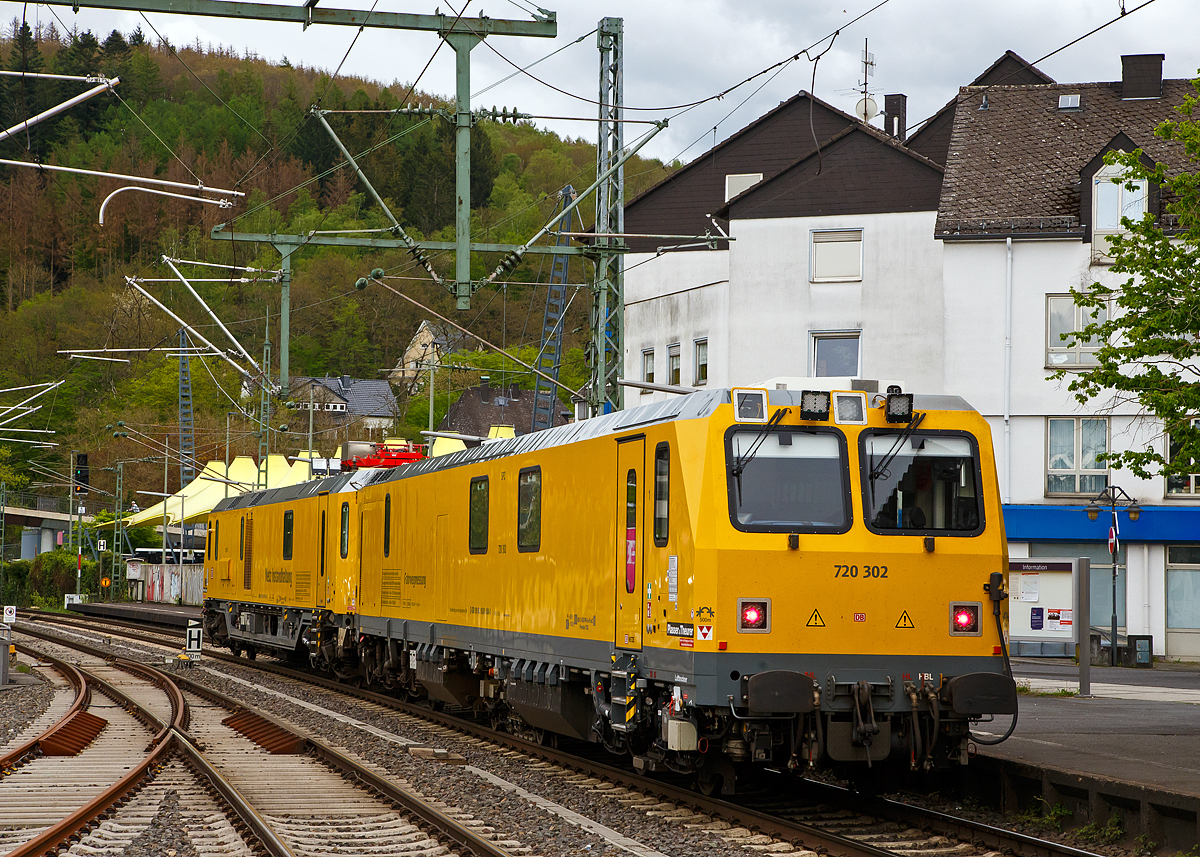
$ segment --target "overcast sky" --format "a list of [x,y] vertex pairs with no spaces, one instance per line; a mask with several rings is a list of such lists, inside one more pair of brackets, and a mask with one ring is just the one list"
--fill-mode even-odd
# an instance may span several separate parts
[[[1032,62],[1128,10],[1126,17],[1038,65],[1060,83],[1119,79],[1122,53],[1164,53],[1166,77],[1195,77],[1200,66],[1200,3],[1190,0],[889,0],[843,31],[818,65],[814,93],[842,109],[853,113],[862,81],[861,52],[866,38],[877,65],[868,87],[882,108],[883,93],[907,93],[909,126],[933,113],[1009,48]],[[571,45],[530,71],[540,79],[591,101],[597,96],[598,67],[595,34],[570,44],[594,29],[600,17],[623,17],[625,40],[625,98],[627,106],[666,107],[705,98],[815,43],[876,5],[878,0],[596,0],[587,2],[537,1],[558,13],[558,38],[493,37],[472,52],[473,91],[477,92],[514,71],[493,49],[521,67]],[[149,20],[175,44],[218,43],[269,58],[333,70],[341,62],[357,31],[342,27],[312,27],[157,14]],[[772,78],[763,76],[723,98],[676,116],[643,153],[661,158],[691,160],[717,140],[728,136],[797,91],[812,88],[813,65],[802,57]],[[413,81],[440,43],[434,33],[373,30],[362,33],[342,70],[388,83]],[[520,75],[480,96],[475,106],[509,105],[528,113],[594,118],[596,108]],[[153,37],[138,14],[3,3],[6,19],[57,20],[103,35],[115,28],[129,33],[140,24]],[[444,44],[420,82],[421,89],[447,95],[454,92],[453,52]],[[529,20],[527,0],[471,0],[465,15]],[[432,13],[438,0],[378,0],[378,11]],[[542,122],[563,134],[595,140],[594,122]],[[321,0],[321,7],[371,9],[370,0]],[[628,115],[666,118],[679,111],[662,110]],[[626,141],[640,132],[631,125]]]

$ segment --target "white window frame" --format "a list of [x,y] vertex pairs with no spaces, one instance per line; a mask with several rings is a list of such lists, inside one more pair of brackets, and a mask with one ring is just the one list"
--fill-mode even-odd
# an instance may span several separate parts
[[[1095,354],[1102,345],[1086,345],[1080,340],[1071,345],[1057,337],[1051,330],[1051,307],[1053,301],[1064,299],[1071,302],[1074,316],[1071,330],[1077,332],[1081,330],[1092,320],[1084,317],[1091,314],[1089,310],[1076,304],[1070,294],[1047,294],[1045,316],[1046,342],[1045,368],[1054,370],[1091,367],[1097,364]],[[1069,359],[1065,362],[1056,362],[1053,355],[1064,355]],[[1104,320],[1108,318],[1107,309],[1104,309]],[[1098,312],[1093,318],[1100,320]]]
[[667,368],[667,379],[666,383],[673,386],[680,386],[682,379],[681,343],[677,342],[668,345],[667,354],[668,359]]
[[856,371],[849,377],[862,378],[862,330],[833,330],[831,331],[810,331],[809,364],[809,376],[814,377],[841,377],[843,376],[822,375],[818,374],[817,350],[819,341],[839,339],[854,339],[857,343],[857,362]]
[[[642,350],[642,360],[641,375],[643,383],[655,383],[654,379],[655,375],[655,350],[652,348]],[[648,394],[652,391],[646,390],[642,390],[642,394]]]
[[[1107,236],[1119,234],[1125,231],[1120,224],[1121,218],[1127,216],[1136,221],[1147,212],[1149,203],[1149,186],[1145,180],[1140,179],[1132,181],[1141,187],[1141,211],[1126,211],[1126,196],[1132,193],[1125,186],[1126,182],[1113,183],[1112,179],[1123,176],[1124,169],[1117,165],[1105,165],[1092,177],[1092,263],[1102,265],[1111,264],[1112,260],[1107,254],[1108,247]],[[1111,185],[1117,192],[1117,224],[1113,226],[1100,226],[1099,190],[1102,185]]]
[[[861,282],[864,265],[864,231],[861,227],[851,228],[812,229],[809,234],[809,282],[814,283],[841,282]],[[857,242],[859,246],[858,265],[857,274],[848,276],[818,276],[816,272],[817,251],[815,246],[819,243],[854,243],[854,239],[848,239],[841,241],[818,240],[817,236],[851,235],[857,233]]]
[[[693,340],[693,386],[702,386],[708,384],[708,368],[709,364],[708,347],[708,341],[707,336]],[[702,347],[704,351],[704,360],[700,361],[700,351]],[[704,377],[700,377],[701,366],[703,367]]]
[[[1081,466],[1082,456],[1082,421],[1102,421],[1105,427],[1105,444],[1103,453],[1111,452],[1111,421],[1105,416],[1053,416],[1046,418],[1045,424],[1044,483],[1044,495],[1048,498],[1079,497],[1094,497],[1109,485],[1110,473],[1106,462],[1097,469],[1086,469]],[[1072,458],[1073,466],[1069,468],[1051,468],[1050,450],[1051,422],[1066,421],[1073,423],[1073,443]],[[1072,475],[1075,481],[1075,491],[1050,491],[1050,476],[1065,476]],[[1102,476],[1104,480],[1102,487],[1096,490],[1079,490],[1080,478]]]
[[[725,190],[724,201],[727,202],[734,197],[742,193],[762,181],[764,175],[762,172],[752,173],[726,174],[725,179]],[[736,191],[731,190],[731,178],[733,180],[732,184],[739,185]],[[743,180],[751,179],[748,183]]]
[[[1165,496],[1175,498],[1194,498],[1200,494],[1200,471],[1184,477],[1170,477],[1164,478],[1164,486]],[[1186,480],[1187,487],[1182,490],[1172,490],[1170,483],[1171,478],[1177,479],[1182,478]],[[1168,461],[1172,460],[1171,442],[1169,434],[1165,436],[1166,450],[1166,456]],[[1192,418],[1192,426],[1200,426],[1200,418]]]

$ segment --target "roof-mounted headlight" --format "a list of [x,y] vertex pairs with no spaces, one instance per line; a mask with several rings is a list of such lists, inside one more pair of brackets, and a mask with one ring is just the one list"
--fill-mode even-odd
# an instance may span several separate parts
[[827,421],[829,417],[831,397],[829,392],[823,391],[803,391],[801,396],[800,415],[800,420],[812,420]]
[[890,423],[908,423],[912,421],[913,415],[913,394],[909,393],[889,392],[886,398],[885,413],[886,421]]

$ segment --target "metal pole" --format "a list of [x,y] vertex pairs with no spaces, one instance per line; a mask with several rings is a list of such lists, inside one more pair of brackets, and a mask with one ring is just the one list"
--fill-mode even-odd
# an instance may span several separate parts
[[185,498],[181,487],[180,499],[181,501],[180,524],[181,533],[178,565],[179,569],[179,578],[181,589],[184,581],[183,569],[184,559],[184,539],[185,513],[184,502]]
[[1077,586],[1075,626],[1077,631],[1079,670],[1079,697],[1090,697],[1090,662],[1091,658],[1090,639],[1090,558],[1080,557],[1077,561]]
[[1117,562],[1118,540],[1116,536],[1117,529],[1116,498],[1114,493],[1112,497],[1111,513],[1112,541],[1111,555],[1112,563],[1112,600],[1111,633],[1110,665],[1115,667],[1117,662]]
[[[279,358],[281,390],[285,391],[286,396],[290,390],[289,381],[290,361],[289,354],[290,332],[290,305],[291,255],[293,248],[282,254],[280,281],[281,296],[280,301],[280,354]],[[264,371],[269,373],[270,366],[264,363]]]
[[[0,601],[4,600],[5,584],[4,552],[6,539],[5,532],[6,489],[6,483],[0,480]],[[0,651],[0,658],[5,654]]]
[[434,431],[434,410],[435,394],[436,364],[430,365],[430,382],[429,386],[430,390],[429,416],[428,418],[430,431]]
[[[113,592],[117,591],[118,576],[117,572],[121,546],[121,539],[123,476],[123,462],[117,461],[117,483],[114,501],[114,530],[113,534],[112,565]],[[124,594],[124,577],[122,573],[120,591]]]
[[229,457],[230,431],[230,417],[233,413],[227,411],[226,426],[225,461],[225,477],[227,481],[225,485],[225,491],[224,492],[226,500],[228,497],[228,490],[229,486],[228,482],[230,474]]
[[470,136],[473,119],[470,109],[470,52],[479,40],[475,35],[463,33],[449,33],[443,36],[455,51],[456,61],[455,145],[456,157],[456,206],[455,229],[456,233],[455,292],[457,299],[457,309],[466,310],[470,308],[472,289],[471,277],[470,226],[471,199],[470,194]]
[[310,380],[309,384],[310,390],[309,422],[308,429],[308,441],[307,445],[309,453],[310,471],[310,480],[313,475],[313,431],[314,409],[314,383]]
[[169,497],[168,490],[169,460],[169,435],[164,435],[164,461],[163,508],[162,549],[162,562],[165,570],[167,559],[166,555],[168,540],[168,526],[167,501]]

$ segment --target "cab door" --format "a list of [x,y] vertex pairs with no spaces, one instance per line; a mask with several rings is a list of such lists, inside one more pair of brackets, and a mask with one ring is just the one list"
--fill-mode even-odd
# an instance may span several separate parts
[[616,603],[614,633],[614,644],[618,649],[642,650],[643,604],[643,575],[645,556],[645,436],[636,437],[618,440],[615,509],[616,520],[615,569]]
[[317,581],[315,607],[325,607],[330,598],[328,587],[332,578],[330,573],[329,562],[328,523],[328,514],[330,506],[330,496],[328,492],[322,492],[317,499],[318,519],[317,528],[318,579]]
[[360,552],[358,594],[358,612],[375,617],[380,614],[380,595],[382,586],[383,564],[383,503],[376,501],[363,504],[360,510]]

